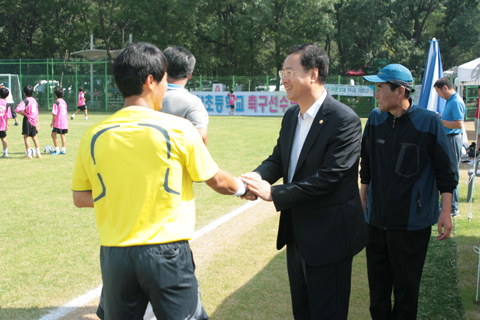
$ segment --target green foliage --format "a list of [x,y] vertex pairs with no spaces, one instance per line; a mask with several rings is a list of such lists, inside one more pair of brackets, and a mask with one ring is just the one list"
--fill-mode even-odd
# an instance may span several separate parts
[[445,64],[449,67],[461,64],[472,59],[478,58],[480,51],[480,30],[478,22],[478,18],[480,15],[479,4],[479,0],[447,0],[443,23],[445,39],[448,44],[445,51]]
[[[341,0],[335,4],[335,27],[337,32],[335,39],[338,47],[341,73],[345,73],[351,69],[360,69],[367,65],[371,65],[374,59],[387,57],[383,43],[385,34],[388,30],[388,22],[384,17],[385,9],[382,3],[377,0],[361,1],[363,0]],[[373,6],[377,10],[370,10]]]
[[37,58],[63,58],[72,52],[81,50],[89,41],[89,35],[94,34],[96,49],[119,49],[126,45],[130,33],[135,41],[145,41],[153,43],[162,49],[172,45],[181,45],[191,50],[197,58],[196,74],[207,76],[246,76],[274,74],[281,68],[287,50],[292,44],[315,43],[326,49],[330,57],[332,73],[342,74],[351,69],[367,68],[380,59],[403,64],[412,70],[415,76],[421,76],[431,37],[439,39],[445,69],[477,57],[480,52],[479,0],[408,0],[402,1],[380,0],[245,0],[241,1],[225,0],[152,0],[58,0],[26,1],[5,0],[0,7],[2,22],[0,26],[0,59]]

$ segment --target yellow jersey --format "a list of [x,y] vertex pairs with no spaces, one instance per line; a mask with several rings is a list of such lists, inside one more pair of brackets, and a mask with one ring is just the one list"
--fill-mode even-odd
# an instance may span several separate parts
[[191,239],[194,231],[195,219],[195,208],[192,183],[209,180],[218,172],[218,167],[211,157],[196,128],[187,120],[139,106],[131,106],[122,109],[110,117],[86,130],[81,141],[75,163],[71,187],[73,191],[92,191],[94,205],[101,246],[127,246],[157,244]]

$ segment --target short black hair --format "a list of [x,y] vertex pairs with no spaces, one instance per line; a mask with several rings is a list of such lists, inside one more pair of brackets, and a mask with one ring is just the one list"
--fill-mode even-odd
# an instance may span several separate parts
[[163,78],[167,69],[167,61],[161,50],[153,44],[142,42],[129,44],[125,49],[124,48],[115,61],[113,73],[117,87],[124,98],[136,95],[140,95],[143,91],[143,86],[148,76],[152,75],[155,81],[160,82]]
[[83,92],[84,91],[83,87],[79,87],[78,90],[79,92]]
[[[392,91],[393,91],[400,87],[402,85],[399,85],[389,82],[386,83],[390,86],[391,90]],[[411,91],[406,88],[405,89],[404,97],[408,99],[410,98],[411,92]]]
[[435,82],[434,87],[441,89],[445,86],[446,86],[450,89],[454,89],[454,86],[452,82],[447,78],[440,78]]
[[9,92],[8,88],[4,87],[3,87],[1,88],[0,89],[0,98],[4,99],[8,97],[9,93]]
[[327,53],[323,49],[319,47],[315,44],[304,44],[302,45],[298,45],[291,47],[287,50],[287,55],[298,53],[301,54],[301,65],[307,70],[315,68],[319,69],[319,80],[321,84],[325,84],[327,79],[329,68],[329,59]]
[[192,74],[196,63],[196,60],[194,56],[190,51],[183,47],[179,46],[173,46],[166,48],[163,52],[166,58],[168,64],[167,71],[168,77],[178,80],[188,78],[189,75]]
[[55,96],[58,98],[63,98],[64,94],[64,92],[63,88],[59,87],[56,87],[54,91]]
[[26,97],[31,97],[33,94],[33,87],[30,85],[26,85],[23,90],[24,93]]

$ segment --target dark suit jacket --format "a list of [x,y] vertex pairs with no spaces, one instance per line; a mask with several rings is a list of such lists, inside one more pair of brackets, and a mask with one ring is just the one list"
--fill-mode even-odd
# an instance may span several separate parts
[[366,226],[359,194],[358,180],[361,134],[361,121],[352,109],[334,99],[328,93],[326,99],[315,117],[300,154],[292,182],[287,182],[291,152],[300,109],[298,105],[288,109],[284,116],[278,140],[272,154],[254,171],[259,173],[263,179],[272,184],[283,176],[285,184],[272,187],[272,198],[277,211],[281,211],[277,243],[277,248],[280,249],[291,241],[291,237],[295,236],[299,252],[308,265],[319,266],[337,262],[353,256],[364,248],[367,242]]

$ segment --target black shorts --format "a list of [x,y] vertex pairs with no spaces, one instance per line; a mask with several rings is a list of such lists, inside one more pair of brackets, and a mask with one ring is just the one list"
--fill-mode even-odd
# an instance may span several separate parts
[[102,320],[107,313],[107,318],[119,320],[128,319],[142,319],[146,309],[148,301],[150,301],[157,319],[191,319],[206,320],[208,317],[201,303],[198,282],[194,274],[195,268],[191,251],[187,241],[179,241],[170,243],[124,247],[109,247],[101,246],[100,258],[103,284],[102,296],[97,313]]
[[229,105],[231,109],[234,109],[235,107],[235,105]]
[[87,107],[86,105],[82,105],[84,106],[79,106],[76,108],[82,111],[83,111],[88,108]]
[[52,131],[53,132],[60,134],[64,134],[68,133],[68,129],[62,129],[56,128],[54,127]]
[[22,130],[22,135],[26,135],[31,137],[35,137],[38,133],[38,132],[35,126],[34,126],[29,122],[27,117],[25,115],[23,119]]
[[5,138],[7,136],[6,131],[0,131],[0,138]]

